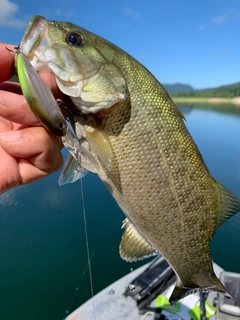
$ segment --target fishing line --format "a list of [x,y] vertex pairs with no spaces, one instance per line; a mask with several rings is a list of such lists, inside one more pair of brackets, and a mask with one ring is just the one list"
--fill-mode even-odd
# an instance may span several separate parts
[[92,301],[93,312],[94,320],[96,320],[95,309],[94,301],[93,284],[92,276],[91,263],[89,247],[88,234],[87,229],[87,225],[86,214],[84,198],[83,189],[83,183],[81,178],[80,181],[80,187],[82,202],[83,217],[84,223],[85,239],[86,243],[87,255],[88,264],[89,274],[90,286]]
[[[65,314],[63,320],[67,319],[65,318],[66,314],[69,314],[69,309],[70,311],[75,300],[80,288],[83,281],[85,277],[86,273],[88,269],[88,260],[85,266],[85,267],[82,272],[81,277],[75,288],[75,291],[71,299],[65,312]],[[94,251],[93,253],[92,251],[90,259],[92,261],[94,255]]]

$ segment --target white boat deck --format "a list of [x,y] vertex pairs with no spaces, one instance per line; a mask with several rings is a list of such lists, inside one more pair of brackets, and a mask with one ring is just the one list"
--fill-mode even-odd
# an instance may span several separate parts
[[[113,283],[78,308],[65,319],[68,320],[142,320],[140,319],[149,320],[153,320],[154,316],[149,313],[149,315],[140,315],[135,300],[130,297],[125,297],[123,294],[128,285],[140,274],[148,267],[149,263],[128,274],[124,277]],[[164,311],[170,320],[180,319],[189,320],[191,319],[188,313],[189,307],[199,303],[199,296],[195,294],[182,299],[181,312],[177,317],[168,311]],[[212,292],[208,295],[208,300],[212,305],[214,297],[216,297],[216,293]],[[169,297],[174,286],[170,286],[162,295]],[[222,270],[218,265],[214,264],[214,269],[217,276],[218,276]],[[215,317],[211,317],[210,319],[215,319]]]
[[82,305],[66,318],[66,320],[122,320],[124,319],[139,320],[138,308],[136,308],[136,302],[130,297],[124,297],[123,294],[126,288],[132,280],[144,271],[148,266],[147,264],[128,274],[124,277],[115,282],[107,287],[92,298]]

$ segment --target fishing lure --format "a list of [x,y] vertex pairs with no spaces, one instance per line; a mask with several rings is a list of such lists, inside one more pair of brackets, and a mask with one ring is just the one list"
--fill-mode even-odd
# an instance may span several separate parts
[[17,53],[16,62],[19,81],[22,89],[23,94],[31,109],[34,114],[44,127],[54,134],[60,136],[65,136],[67,132],[67,125],[66,120],[59,107],[58,101],[55,99],[51,91],[43,81],[37,72],[33,67],[27,57],[22,53],[20,48],[16,47],[14,51]]

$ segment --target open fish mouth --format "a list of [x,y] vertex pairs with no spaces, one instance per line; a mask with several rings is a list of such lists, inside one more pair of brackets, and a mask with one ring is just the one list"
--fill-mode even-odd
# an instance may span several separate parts
[[36,70],[41,69],[45,64],[41,63],[39,56],[45,49],[51,45],[49,36],[48,35],[48,24],[46,20],[42,17],[38,16],[35,16],[29,23],[23,36],[20,46],[22,51],[28,58],[34,66]]

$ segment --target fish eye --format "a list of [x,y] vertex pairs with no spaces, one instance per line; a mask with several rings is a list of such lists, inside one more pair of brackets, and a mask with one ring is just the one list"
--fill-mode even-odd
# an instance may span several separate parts
[[82,46],[84,44],[84,40],[82,35],[78,33],[74,32],[69,32],[66,36],[66,41],[71,45],[75,46],[79,47],[77,46]]

